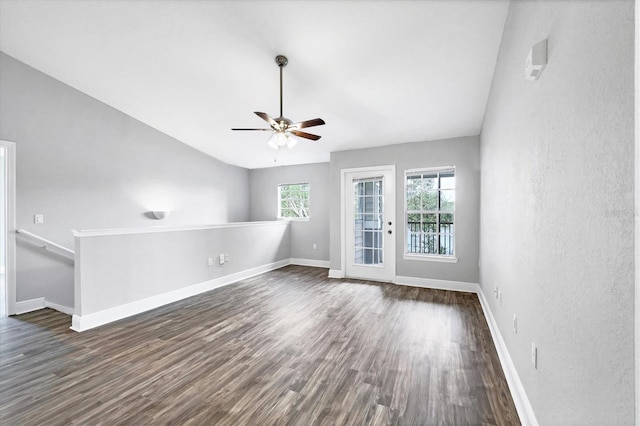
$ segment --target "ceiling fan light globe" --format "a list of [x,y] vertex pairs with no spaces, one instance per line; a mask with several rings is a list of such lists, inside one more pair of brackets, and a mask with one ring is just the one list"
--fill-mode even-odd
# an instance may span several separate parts
[[275,142],[278,147],[285,146],[287,143],[287,135],[283,132],[277,132],[275,138]]
[[270,138],[267,143],[268,146],[273,149],[276,150],[280,147],[278,145],[276,142],[276,138],[277,134],[275,132]]
[[292,149],[297,143],[297,141],[295,137],[293,135],[287,134],[287,145],[288,149]]

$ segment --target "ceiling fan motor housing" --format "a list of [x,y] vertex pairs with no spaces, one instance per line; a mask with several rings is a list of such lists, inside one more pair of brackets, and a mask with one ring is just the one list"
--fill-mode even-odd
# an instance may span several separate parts
[[276,56],[275,60],[278,65],[278,66],[282,67],[287,65],[288,64],[288,60],[286,56],[281,55],[277,55],[279,56]]

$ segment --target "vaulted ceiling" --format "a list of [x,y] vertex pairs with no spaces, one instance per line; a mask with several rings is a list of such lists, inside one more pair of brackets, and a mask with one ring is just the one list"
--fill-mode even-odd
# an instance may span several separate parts
[[[230,164],[251,168],[329,161],[329,152],[351,149],[479,134],[492,80],[509,0],[373,1],[138,1],[0,0],[0,50],[57,79],[197,149]],[[323,137],[317,142],[302,140],[292,149],[275,151],[267,147],[268,132],[231,132],[231,127],[265,127],[253,111],[263,111],[275,117],[279,114],[279,71],[274,59],[280,53],[290,60],[284,71],[284,115],[296,122],[321,116],[327,125],[306,129]]]

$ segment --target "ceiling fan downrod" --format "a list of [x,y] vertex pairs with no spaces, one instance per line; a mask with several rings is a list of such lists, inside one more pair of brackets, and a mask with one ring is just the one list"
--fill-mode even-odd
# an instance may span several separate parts
[[281,121],[282,118],[284,118],[283,113],[283,67],[288,64],[288,60],[286,56],[282,55],[277,55],[275,60],[279,67],[280,71],[280,117],[275,121]]

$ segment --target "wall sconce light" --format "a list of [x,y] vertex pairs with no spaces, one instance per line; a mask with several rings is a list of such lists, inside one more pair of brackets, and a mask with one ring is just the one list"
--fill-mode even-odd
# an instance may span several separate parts
[[544,39],[533,46],[529,52],[525,62],[525,77],[527,80],[534,81],[539,78],[547,63],[547,54],[548,40]]
[[170,212],[166,211],[151,211],[147,213],[149,217],[157,220],[161,220],[168,216]]

